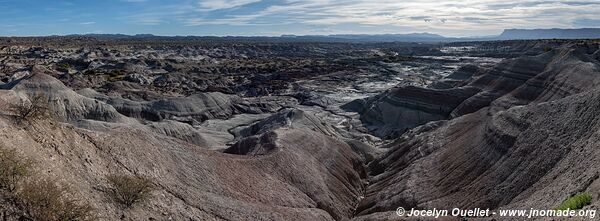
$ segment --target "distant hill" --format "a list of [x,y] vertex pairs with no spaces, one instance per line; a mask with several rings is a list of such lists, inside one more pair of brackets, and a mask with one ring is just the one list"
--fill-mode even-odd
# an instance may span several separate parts
[[346,34],[324,35],[282,35],[278,37],[258,36],[224,36],[220,37],[216,36],[157,36],[150,34],[124,35],[125,34],[100,34],[68,35],[79,37],[91,37],[100,40],[154,40],[187,41],[255,41],[278,42],[347,42],[351,43],[372,42],[422,42],[426,43],[443,42],[493,41],[494,40],[518,40],[522,39],[526,40],[535,39],[600,39],[600,28],[564,29],[558,29],[506,29],[499,36],[476,37],[465,37],[461,38],[445,37],[441,35],[428,33],[392,34]]
[[[503,31],[503,33],[497,36],[477,37],[467,37],[459,38],[445,37],[440,35],[427,33],[397,34],[367,35],[333,35],[319,36],[322,38],[342,39],[346,41],[359,42],[392,42],[396,41],[401,42],[446,42],[469,41],[509,40],[517,40],[522,39],[526,40],[533,39],[600,39],[600,28],[565,29],[556,29],[507,29]],[[296,38],[307,37],[309,36],[302,36]]]
[[92,37],[98,39],[133,39],[152,38],[157,37],[157,36],[150,34],[138,34],[134,35],[116,34],[85,34],[81,35],[79,34],[76,34],[72,35],[66,35],[69,36],[73,36],[77,37],[81,36],[86,37]]
[[571,29],[558,29],[506,29],[502,34],[495,38],[500,40],[521,39],[595,39],[600,38],[600,28],[593,28]]
[[357,34],[351,35],[353,34],[345,35],[342,34],[338,35],[329,35],[323,37],[329,37],[338,39],[342,39],[351,41],[366,42],[391,42],[395,41],[408,42],[436,42],[447,41],[451,39],[440,35],[428,33],[412,33],[410,34],[383,34],[377,35]]
[[456,38],[448,38],[440,35],[428,33],[413,33],[409,34],[378,34],[374,35],[366,34],[349,34],[327,35],[282,35],[278,37],[260,36],[223,36],[219,37],[215,36],[157,36],[149,34],[126,35],[122,34],[96,34],[70,35],[67,36],[84,37],[91,37],[100,40],[177,40],[198,40],[221,41],[259,41],[288,42],[292,41],[309,42],[446,42],[454,40]]

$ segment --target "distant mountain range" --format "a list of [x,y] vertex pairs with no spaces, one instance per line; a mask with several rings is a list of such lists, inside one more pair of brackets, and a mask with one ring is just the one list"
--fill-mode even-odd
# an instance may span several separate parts
[[247,37],[233,36],[216,37],[204,36],[174,36],[170,37],[147,34],[130,35],[116,34],[102,34],[72,35],[73,36],[83,36],[106,40],[115,39],[165,39],[188,40],[248,40],[271,41],[303,41],[326,42],[444,42],[477,41],[507,40],[532,39],[600,39],[600,28],[583,28],[581,29],[506,29],[499,36],[479,37],[465,37],[461,38],[445,37],[440,35],[428,33],[394,34],[378,34],[374,35],[364,34],[347,34],[325,35],[283,35],[279,37],[251,36]]
[[440,35],[428,33],[412,33],[410,34],[382,34],[378,35],[360,34],[349,34],[327,35],[307,35],[303,36],[287,35],[280,36],[283,38],[306,39],[320,39],[328,38],[334,40],[342,41],[363,42],[392,42],[396,41],[407,42],[433,42],[446,41],[452,38],[448,38]]
[[595,39],[600,38],[600,28],[584,28],[580,29],[506,29],[502,34],[497,37],[499,39]]
[[[507,29],[503,31],[503,33],[497,36],[477,37],[464,37],[460,38],[446,37],[440,35],[427,33],[399,34],[366,35],[322,35],[318,37],[325,37],[347,40],[349,41],[368,42],[390,42],[394,41],[407,42],[442,42],[465,41],[476,41],[499,40],[518,40],[541,39],[600,39],[600,28],[565,29],[558,29]],[[316,37],[318,36],[295,36],[298,38]],[[281,36],[284,37],[295,37],[293,36]]]

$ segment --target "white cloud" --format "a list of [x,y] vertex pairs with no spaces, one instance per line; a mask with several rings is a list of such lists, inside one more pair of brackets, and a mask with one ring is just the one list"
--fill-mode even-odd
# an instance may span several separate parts
[[213,25],[259,25],[256,23],[250,23],[256,18],[261,16],[259,15],[239,15],[237,16],[232,16],[231,18],[215,19],[193,18],[182,19],[183,23],[187,26]]
[[566,28],[575,27],[575,23],[579,20],[595,21],[600,19],[600,1],[596,0],[401,0],[281,0],[275,3],[265,0],[263,9],[243,14],[240,10],[231,10],[208,16],[216,10],[242,8],[262,0],[190,0],[181,3],[177,8],[169,9],[161,8],[154,11],[131,16],[132,20],[140,24],[159,24],[166,20],[172,20],[184,26],[221,25],[267,25],[300,24],[312,27],[315,31],[332,29],[339,30],[339,26],[347,26],[346,31],[366,30],[361,27],[381,27],[367,29],[371,31],[380,31],[390,33],[421,32],[427,31],[454,36],[459,35],[473,35],[497,33],[506,28]]
[[[544,28],[557,27],[561,28],[572,27],[575,20],[579,18],[598,18],[600,14],[600,2],[593,0],[578,0],[574,1],[564,0],[464,0],[460,1],[452,0],[416,0],[408,1],[386,0],[288,0],[282,4],[270,6],[263,11],[256,13],[264,16],[275,15],[301,23],[322,26],[328,26],[345,24],[366,25],[382,25],[404,27],[410,27],[414,30],[438,30],[442,32],[478,30],[500,30],[506,28],[526,28],[537,27]],[[419,17],[424,19],[414,19]]]
[[210,11],[214,10],[227,9],[234,8],[254,3],[262,1],[260,0],[201,0],[199,4],[200,8],[200,10],[206,10]]

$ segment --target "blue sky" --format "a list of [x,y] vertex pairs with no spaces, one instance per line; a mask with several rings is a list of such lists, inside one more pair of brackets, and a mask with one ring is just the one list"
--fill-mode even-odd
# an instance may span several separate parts
[[371,34],[427,32],[451,36],[477,36],[498,34],[505,28],[565,28],[600,27],[600,0],[472,0],[313,0],[0,0],[0,36],[64,35],[69,34],[106,33],[173,35],[235,35],[242,36],[261,35],[274,36],[284,34],[355,34],[360,33]]

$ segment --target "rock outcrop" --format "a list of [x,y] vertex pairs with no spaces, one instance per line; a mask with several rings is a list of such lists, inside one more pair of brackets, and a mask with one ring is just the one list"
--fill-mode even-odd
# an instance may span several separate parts
[[403,86],[394,88],[386,92],[376,96],[362,100],[357,100],[343,106],[343,108],[355,111],[361,114],[360,119],[372,133],[382,137],[387,137],[396,136],[407,130],[431,121],[447,119],[452,111],[466,99],[480,92],[480,89],[473,87],[467,87],[455,89],[429,89],[411,86]]
[[462,68],[448,77],[461,81],[456,84],[465,86],[435,86],[449,89],[422,88],[411,86],[400,86],[376,96],[361,100],[353,101],[343,107],[358,112],[361,116],[362,122],[378,136],[395,136],[404,131],[431,121],[450,119],[474,112],[495,103],[495,106],[504,108],[536,102],[548,101],[582,91],[591,86],[596,78],[592,73],[596,73],[597,69],[590,55],[595,52],[583,53],[579,50],[568,47],[560,50],[555,50],[536,56],[527,56],[506,60],[486,71],[476,71],[472,68]]
[[[8,138],[0,141],[0,146],[12,149],[18,149],[27,157],[35,160],[41,174],[60,178],[61,182],[73,184],[77,198],[91,203],[99,217],[114,220],[121,218],[146,219],[202,220],[221,219],[254,220],[345,220],[350,219],[363,191],[366,172],[361,159],[348,144],[323,132],[334,129],[313,117],[305,117],[301,111],[290,110],[267,120],[274,124],[261,124],[261,129],[247,131],[251,137],[244,138],[223,153],[209,150],[202,133],[188,124],[167,120],[144,123],[121,114],[112,106],[119,104],[107,99],[103,101],[78,94],[51,76],[37,71],[31,75],[3,86],[1,103],[9,104],[38,94],[47,98],[57,121],[49,119],[29,122],[28,126],[24,127],[14,123],[10,114],[0,116],[0,136]],[[179,117],[202,115],[208,118],[228,117],[233,111],[230,97],[217,93],[176,99],[142,102],[126,101],[132,103],[141,103],[145,107]],[[106,176],[111,174],[131,174],[150,178],[156,187],[151,200],[133,210],[121,211],[106,192],[109,187]],[[280,118],[288,120],[290,116],[300,126],[294,129],[281,125]],[[3,113],[10,112],[7,105],[1,107]],[[322,131],[317,132],[303,126],[312,126]],[[93,91],[87,90],[86,95],[94,95]]]
[[461,67],[444,78],[429,85],[428,84],[428,88],[439,89],[447,89],[454,88],[466,85],[469,81],[471,79],[476,75],[480,75],[482,70],[478,66],[469,64]]
[[236,128],[231,131],[236,137],[246,137],[261,134],[281,128],[299,128],[316,131],[325,135],[335,137],[340,137],[338,130],[317,117],[298,109],[291,109],[284,109],[273,115],[250,125]]
[[223,94],[218,92],[204,93],[200,93],[185,97],[177,97],[148,101],[136,101],[115,97],[111,97],[96,92],[90,89],[79,91],[84,95],[94,99],[100,100],[112,106],[119,112],[126,116],[138,119],[150,121],[160,121],[166,119],[198,124],[209,119],[226,119],[236,114],[244,112],[242,111],[261,113],[262,111],[253,107],[244,106],[242,99],[236,96]]
[[[365,172],[359,157],[343,142],[311,131],[282,129],[274,131],[276,138],[265,141],[269,145],[276,146],[276,150],[260,156],[242,156],[209,151],[181,140],[126,125],[112,123],[110,130],[96,131],[75,128],[67,124],[46,122],[37,122],[32,129],[18,129],[3,116],[0,120],[0,136],[11,138],[0,140],[0,146],[13,149],[18,148],[25,156],[35,159],[37,167],[42,168],[43,174],[60,178],[61,182],[68,183],[77,191],[76,197],[92,204],[99,216],[109,220],[127,219],[190,220],[234,219],[242,220],[346,220],[351,217],[364,185]],[[133,174],[150,178],[157,187],[149,201],[138,206],[134,209],[122,212],[106,192],[108,186],[106,175],[115,174]]]
[[598,169],[597,132],[600,128],[599,118],[594,114],[600,110],[597,100],[600,99],[600,63],[590,58],[590,54],[584,54],[572,49],[565,49],[537,57],[511,61],[487,73],[473,83],[484,89],[492,88],[503,92],[487,106],[447,121],[440,121],[427,124],[407,133],[388,146],[390,150],[382,157],[371,163],[369,167],[372,176],[365,198],[357,209],[357,220],[383,220],[393,214],[397,207],[414,208],[526,208],[553,209],[569,196],[583,191],[598,192]]
[[65,86],[63,83],[39,70],[31,75],[9,83],[1,87],[10,90],[25,97],[42,96],[48,99],[48,103],[53,111],[52,115],[63,121],[74,122],[83,119],[90,119],[111,122],[127,123],[132,121],[115,110],[116,109],[112,106],[94,99],[87,98],[76,93],[71,89]]

